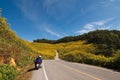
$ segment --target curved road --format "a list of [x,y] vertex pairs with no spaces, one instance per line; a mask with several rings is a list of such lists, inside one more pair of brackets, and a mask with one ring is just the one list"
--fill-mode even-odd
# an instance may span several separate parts
[[89,65],[77,63],[62,61],[64,60],[60,60],[57,58],[54,59],[56,60],[44,60],[42,66],[43,67],[38,70],[35,70],[33,73],[31,80],[120,80],[120,73],[118,72],[117,72],[107,69],[99,67],[97,67]]

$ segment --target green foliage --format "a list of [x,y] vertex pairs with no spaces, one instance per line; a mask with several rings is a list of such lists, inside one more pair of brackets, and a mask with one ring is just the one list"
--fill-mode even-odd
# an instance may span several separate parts
[[[95,54],[95,53],[97,49],[96,45],[94,44],[86,44],[86,42],[84,41],[79,41],[75,42],[71,42],[67,43],[57,44],[57,51],[59,52],[60,58],[68,61],[83,63],[95,65],[104,67],[111,68],[116,70],[120,70],[120,50],[116,51],[113,56],[109,57],[105,57],[105,56],[101,54],[102,55]],[[104,46],[106,47],[105,44]]]
[[95,53],[93,54],[99,55],[103,55],[107,57],[110,57],[114,55],[115,51],[119,50],[120,48],[120,31],[114,30],[108,31],[110,30],[95,30],[97,31],[92,31],[88,33],[83,34],[78,36],[68,36],[57,40],[53,40],[41,39],[34,40],[34,42],[45,43],[63,43],[70,42],[74,41],[85,40],[87,44],[88,44],[92,43],[96,45],[97,49]]
[[60,54],[60,58],[70,60],[68,61],[72,61],[79,62],[80,60],[84,60],[83,59],[82,57],[86,54],[84,53],[94,53],[96,48],[93,44],[84,44],[87,42],[83,41],[80,41],[76,42],[72,42],[64,44],[60,44],[58,45],[63,47],[58,47],[58,49],[57,49]]
[[[2,63],[8,64],[10,59],[10,58],[14,58],[15,62],[16,62],[17,66],[22,67],[26,66],[28,64],[33,63],[33,59],[40,55],[44,58],[42,59],[53,59],[55,55],[55,50],[57,50],[59,52],[60,58],[65,60],[77,62],[82,63],[84,63],[96,65],[110,68],[118,70],[120,70],[120,50],[119,52],[120,46],[120,31],[112,30],[113,31],[103,30],[98,30],[87,33],[82,35],[76,36],[71,36],[65,37],[57,40],[39,39],[33,41],[36,42],[40,42],[38,43],[31,43],[27,41],[25,41],[18,37],[15,32],[11,30],[5,18],[1,17],[0,18],[0,60],[3,61]],[[0,80],[14,80],[15,76],[16,76],[16,72],[14,68],[9,66],[10,65],[1,65],[0,68]],[[52,43],[53,44],[48,44],[48,43]],[[58,43],[60,44],[57,44]]]
[[33,42],[42,43],[55,43],[55,40],[50,40],[46,39],[42,38],[44,39],[39,39],[33,40]]
[[106,30],[95,30],[97,31],[93,31],[82,35],[82,38],[87,40],[87,43],[92,43],[96,44],[98,48],[97,49],[96,53],[94,54],[100,54],[101,56],[101,54],[107,57],[109,57],[113,55],[115,51],[119,50],[120,48],[120,34],[119,36],[120,32],[120,31],[114,30],[110,31]]
[[[33,63],[33,61],[38,55],[42,55],[43,59],[53,59],[55,55],[55,49],[51,49],[54,48],[50,45],[44,44],[46,45],[42,44],[44,45],[40,44],[34,44],[27,41],[25,41],[18,37],[15,32],[10,29],[9,24],[7,24],[7,22],[5,18],[1,17],[0,18],[0,64],[8,64],[10,63],[10,59],[12,58],[14,59],[17,66],[15,67],[21,67],[21,68],[26,66],[27,65],[31,63]],[[0,80],[14,80],[14,77],[17,75],[15,75],[13,70],[10,66],[6,65],[5,65],[1,67],[0,70],[1,71],[0,74]],[[49,48],[46,47],[50,46],[49,47]],[[6,68],[6,72],[5,69],[5,67]],[[8,70],[9,68],[10,70],[10,71]],[[45,50],[42,50],[43,49]],[[5,74],[4,72],[5,71]],[[10,74],[12,75],[9,75]],[[8,75],[10,76],[7,76]]]
[[[78,62],[91,64],[95,65],[102,66],[118,70],[120,70],[120,54],[119,56],[120,52],[120,31],[116,30],[110,30],[112,31],[106,30],[95,30],[97,31],[92,31],[88,33],[82,34],[84,35],[74,36],[70,36],[59,39],[51,42],[50,41],[47,43],[61,43],[57,49],[60,54],[60,58],[65,60]],[[78,42],[75,41],[79,41],[81,40],[85,40],[84,44],[80,44],[81,42],[76,43]],[[89,44],[92,44],[92,46],[86,47],[88,46],[85,46]],[[38,41],[39,43],[39,40]]]
[[107,67],[117,70],[119,70],[120,72],[120,50],[119,50],[117,51],[116,51],[115,55],[114,55],[112,60],[108,63]]
[[[15,32],[14,32],[9,28],[9,24],[7,24],[7,22],[5,18],[1,17],[0,18],[0,55],[5,58],[5,59],[6,61],[5,62],[9,63],[9,60],[7,60],[6,59],[10,59],[8,58],[10,57],[14,58],[18,66],[23,66],[27,64],[25,63],[32,61],[30,60],[34,58],[38,55],[43,55],[41,56],[45,59],[46,58],[53,58],[55,54],[55,49],[54,51],[51,47],[51,45],[48,52],[46,52],[45,53],[45,49],[47,48],[47,46],[50,46],[48,45],[46,43],[45,47],[46,46],[46,48],[44,47],[43,47],[44,45],[40,44],[41,45],[37,44],[33,44],[29,42],[23,40],[17,36]],[[53,52],[49,53],[51,51]],[[43,49],[44,49],[43,51],[42,49]]]
[[8,65],[0,65],[0,80],[14,80],[17,74],[18,74],[15,69],[15,68],[12,67]]

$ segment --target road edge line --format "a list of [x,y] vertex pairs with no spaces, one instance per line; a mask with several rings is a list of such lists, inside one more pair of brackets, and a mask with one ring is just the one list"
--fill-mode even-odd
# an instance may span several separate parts
[[45,78],[45,80],[48,80],[48,78],[45,70],[44,63],[43,61],[43,70]]

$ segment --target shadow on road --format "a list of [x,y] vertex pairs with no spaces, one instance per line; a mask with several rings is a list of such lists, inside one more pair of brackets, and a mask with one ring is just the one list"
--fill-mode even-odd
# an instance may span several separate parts
[[35,68],[30,68],[32,69],[28,69],[27,72],[30,72],[36,70]]
[[28,69],[27,72],[30,72],[35,70],[39,70],[41,68],[43,67],[40,67],[39,69],[34,68]]

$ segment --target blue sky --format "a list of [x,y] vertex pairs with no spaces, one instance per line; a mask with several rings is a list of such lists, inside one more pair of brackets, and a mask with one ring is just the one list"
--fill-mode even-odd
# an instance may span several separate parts
[[0,0],[0,8],[2,8],[2,16],[3,16],[8,19],[7,20],[10,25],[10,28],[16,32],[18,36],[26,40],[31,41],[35,39],[41,38],[54,39],[58,39],[67,36],[73,36],[78,35],[92,31],[98,29],[120,30],[120,0]]

